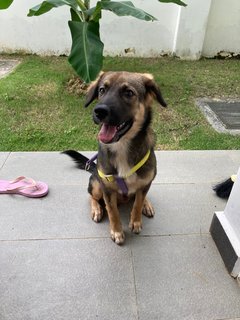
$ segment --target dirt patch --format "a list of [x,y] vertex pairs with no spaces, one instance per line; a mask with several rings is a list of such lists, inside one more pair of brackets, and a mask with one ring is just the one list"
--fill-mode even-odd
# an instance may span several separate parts
[[213,58],[220,59],[240,59],[240,54],[238,53],[231,52],[225,51],[222,51],[218,52],[216,56]]
[[72,77],[67,83],[67,91],[70,93],[75,94],[81,96],[81,95],[85,95],[87,91],[88,87],[88,85],[82,81],[79,77]]
[[30,89],[30,90],[35,97],[40,98],[46,98],[51,95],[52,95],[57,92],[57,85],[56,83],[52,81],[53,82],[48,82],[43,84],[37,85],[33,85]]

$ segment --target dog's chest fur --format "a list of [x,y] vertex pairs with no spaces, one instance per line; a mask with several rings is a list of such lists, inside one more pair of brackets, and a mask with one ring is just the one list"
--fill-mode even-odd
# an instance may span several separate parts
[[126,141],[125,143],[118,143],[111,146],[111,152],[115,153],[112,161],[112,164],[117,171],[119,177],[124,176],[128,174],[131,169],[131,167],[128,161],[129,155],[128,157],[129,149],[129,145]]
[[[124,141],[124,143],[117,143],[110,146],[110,150],[114,155],[115,156],[111,158],[111,165],[116,169],[117,173],[118,176],[123,177],[129,174],[129,173],[132,168],[136,163],[133,165],[129,163],[129,157],[131,154],[131,150],[129,150],[129,145],[128,141]],[[138,189],[143,188],[152,180],[154,176],[154,172],[148,172],[148,176],[143,178],[139,177],[137,173],[132,174],[128,177],[124,179],[124,180],[128,187],[128,194],[130,195],[135,194]],[[114,189],[117,187],[118,189],[118,193],[121,193],[121,190],[115,185],[117,184],[107,183],[107,185],[110,189]]]

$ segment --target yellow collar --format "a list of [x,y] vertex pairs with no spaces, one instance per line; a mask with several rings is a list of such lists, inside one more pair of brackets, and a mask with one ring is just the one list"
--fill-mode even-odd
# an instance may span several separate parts
[[[126,175],[119,177],[125,179],[130,176],[134,173],[145,164],[148,159],[150,155],[150,150],[148,150],[148,151],[144,157],[132,168],[130,170]],[[115,176],[113,175],[106,175],[101,171],[98,168],[98,173],[101,178],[105,178],[107,181],[112,182],[115,180]]]

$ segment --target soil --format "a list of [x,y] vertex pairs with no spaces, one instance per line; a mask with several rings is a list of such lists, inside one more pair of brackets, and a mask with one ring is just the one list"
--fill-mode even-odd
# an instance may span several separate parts
[[79,96],[87,94],[86,93],[88,88],[88,84],[84,83],[79,77],[74,76],[74,77],[70,79],[67,83],[67,89],[69,93],[75,94]]

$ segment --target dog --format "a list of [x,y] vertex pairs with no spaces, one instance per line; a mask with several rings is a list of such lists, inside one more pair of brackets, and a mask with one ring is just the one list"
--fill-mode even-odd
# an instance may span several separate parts
[[97,99],[98,103],[93,109],[93,120],[95,124],[100,125],[100,130],[98,134],[99,145],[96,164],[76,151],[68,150],[64,153],[72,157],[81,169],[87,169],[92,173],[89,180],[88,191],[90,195],[92,219],[96,222],[101,221],[105,205],[110,224],[111,239],[117,244],[122,244],[125,238],[118,210],[118,204],[134,197],[134,202],[131,212],[129,226],[134,233],[139,233],[142,228],[142,214],[150,217],[154,217],[154,209],[146,197],[147,193],[156,174],[156,159],[154,151],[155,141],[155,136],[151,127],[152,113],[152,103],[154,98],[163,107],[167,106],[159,88],[151,74],[125,72],[102,72],[97,79],[89,87],[86,99],[85,108]]

